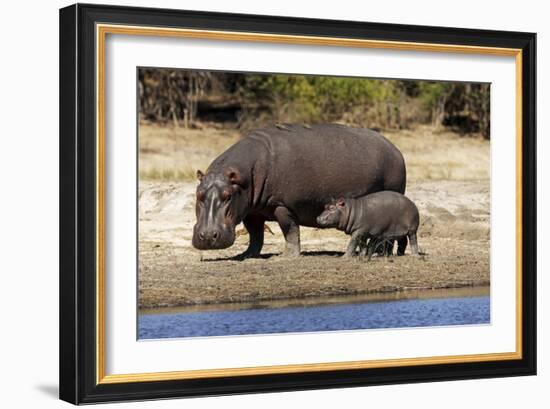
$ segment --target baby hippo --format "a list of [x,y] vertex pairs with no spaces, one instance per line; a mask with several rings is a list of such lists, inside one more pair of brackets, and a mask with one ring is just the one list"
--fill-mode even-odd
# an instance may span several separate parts
[[317,224],[322,227],[335,227],[339,230],[343,231],[351,237],[345,256],[353,256],[358,245],[360,248],[370,239],[367,251],[370,258],[378,243],[393,243],[393,239],[398,241],[398,255],[404,255],[407,244],[407,237],[410,241],[412,255],[418,255],[418,248],[416,235],[419,224],[419,213],[417,207],[410,199],[399,193],[391,191],[382,191],[354,199],[340,198],[335,203],[325,206],[325,210],[317,217]]

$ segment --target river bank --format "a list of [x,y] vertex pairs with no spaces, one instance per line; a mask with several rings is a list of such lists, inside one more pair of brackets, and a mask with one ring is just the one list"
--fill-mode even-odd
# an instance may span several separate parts
[[341,258],[349,237],[334,229],[322,230],[302,228],[302,256],[298,258],[285,258],[279,255],[284,247],[284,239],[276,223],[269,224],[273,234],[267,232],[262,258],[237,261],[230,259],[246,249],[249,236],[242,231],[232,248],[217,251],[199,252],[192,248],[190,242],[194,220],[194,182],[142,184],[140,198],[139,287],[139,308],[259,301],[309,297],[361,294],[420,289],[450,288],[489,285],[489,219],[488,182],[438,181],[410,184],[407,195],[418,204],[420,212],[419,244],[425,255],[417,258],[408,254],[402,257],[374,258],[369,261]]

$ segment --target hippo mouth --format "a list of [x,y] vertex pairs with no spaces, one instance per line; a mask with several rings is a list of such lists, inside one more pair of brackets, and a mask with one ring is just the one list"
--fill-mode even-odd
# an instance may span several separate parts
[[204,229],[196,224],[193,230],[192,246],[199,250],[218,250],[225,249],[233,245],[235,241],[235,229],[230,227],[215,229]]
[[323,217],[322,216],[318,216],[316,219],[317,224],[321,227],[324,227],[325,223],[325,221]]
[[331,220],[330,221],[328,216],[319,215],[316,220],[319,227],[322,228],[326,228],[335,227],[337,226],[337,222],[335,222]]

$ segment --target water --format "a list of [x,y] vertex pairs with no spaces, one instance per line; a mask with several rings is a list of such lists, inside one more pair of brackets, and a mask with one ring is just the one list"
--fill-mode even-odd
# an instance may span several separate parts
[[216,336],[344,330],[417,327],[459,325],[486,324],[490,322],[490,299],[488,295],[477,295],[473,296],[452,296],[444,298],[422,298],[385,301],[369,301],[346,303],[292,306],[272,308],[251,308],[227,310],[197,311],[190,309],[140,314],[138,321],[139,339],[175,338],[182,337]]

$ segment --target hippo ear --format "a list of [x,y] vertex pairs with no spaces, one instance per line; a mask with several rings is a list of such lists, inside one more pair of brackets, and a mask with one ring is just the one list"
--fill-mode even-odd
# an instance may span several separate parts
[[198,180],[201,181],[202,181],[203,177],[204,177],[204,173],[200,170],[197,170],[196,175]]
[[342,197],[341,197],[336,201],[336,205],[340,207],[344,207],[345,205],[345,199]]

